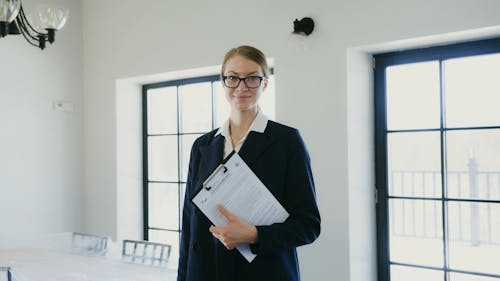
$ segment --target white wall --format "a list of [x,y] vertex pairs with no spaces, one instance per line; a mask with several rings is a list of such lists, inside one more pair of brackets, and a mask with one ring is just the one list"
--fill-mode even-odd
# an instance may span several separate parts
[[[7,37],[0,39],[0,235],[10,236],[33,235],[78,230],[83,228],[82,208],[83,204],[83,177],[82,136],[83,132],[82,103],[83,84],[81,12],[81,4],[79,0],[50,0],[45,3],[50,4],[62,5],[70,9],[70,18],[65,28],[56,34],[56,42],[42,51],[36,47],[29,45],[21,35]],[[62,100],[74,104],[74,112],[61,112],[53,110],[53,102]],[[25,12],[30,12],[40,2],[23,0]]]
[[[126,0],[85,0],[83,4],[84,26],[84,67],[85,205],[85,227],[87,231],[116,236],[118,231],[117,220],[117,156],[116,79],[132,77],[220,64],[224,52],[231,47],[243,44],[255,45],[275,60],[276,94],[276,120],[300,128],[310,150],[322,219],[322,234],[316,243],[300,248],[303,280],[348,280],[371,280],[375,279],[373,212],[373,189],[370,106],[371,91],[368,53],[382,46],[387,50],[399,46],[386,43],[406,39],[499,25],[500,2],[496,0],[468,1],[447,0],[321,1],[260,0],[252,1],[176,1],[150,0],[141,2]],[[315,20],[317,27],[307,41],[306,51],[289,39],[293,19],[311,15]],[[374,46],[370,48],[356,48],[361,46]],[[360,100],[351,98],[351,92]]]

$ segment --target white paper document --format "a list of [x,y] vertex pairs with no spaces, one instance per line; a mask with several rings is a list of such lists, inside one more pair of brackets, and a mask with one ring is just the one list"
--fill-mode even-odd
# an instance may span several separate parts
[[[233,152],[224,163],[219,166],[205,181],[201,190],[193,197],[192,201],[208,218],[215,226],[225,226],[228,220],[217,210],[217,205],[220,204],[242,220],[252,225],[258,226],[284,222],[289,215],[288,213],[242,159],[237,153]],[[248,262],[252,262],[256,255],[252,253],[248,244],[237,246],[238,251],[243,255]]]

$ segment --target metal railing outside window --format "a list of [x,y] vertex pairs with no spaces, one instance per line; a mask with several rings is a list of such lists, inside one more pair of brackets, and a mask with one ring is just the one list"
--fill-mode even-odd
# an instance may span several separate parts
[[[495,200],[500,193],[500,171],[479,171],[476,158],[470,158],[467,165],[470,170],[464,171],[447,171],[448,182],[454,182],[458,189],[457,194],[454,194],[456,198],[483,198],[487,200]],[[500,245],[500,237],[494,237],[492,233],[496,222],[492,214],[492,205],[484,205],[486,220],[483,227],[480,226],[479,210],[481,206],[476,201],[466,206],[458,205],[458,230],[456,235],[448,237],[450,241],[457,241],[469,243],[475,246],[482,244],[491,244]],[[439,209],[440,201],[435,201],[430,208],[431,216],[424,216],[423,229],[417,231],[416,220],[410,220],[396,219],[395,213],[402,213],[405,218],[405,212],[410,212],[412,218],[419,210],[413,201],[408,202],[404,201],[391,209],[390,231],[395,236],[404,237],[413,237],[433,239],[441,237],[435,230],[439,227],[441,216]],[[390,174],[391,188],[397,185],[401,190],[401,197],[414,198],[421,196],[435,198],[439,197],[441,171],[403,171],[393,170]],[[417,186],[423,192],[416,192]],[[395,190],[391,190],[391,194],[397,193]]]

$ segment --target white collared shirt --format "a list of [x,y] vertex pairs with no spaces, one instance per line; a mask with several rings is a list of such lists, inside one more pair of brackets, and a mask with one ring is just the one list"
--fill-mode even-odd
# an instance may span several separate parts
[[258,108],[257,115],[248,130],[244,137],[236,145],[233,149],[229,129],[230,121],[228,118],[226,121],[219,129],[214,136],[221,134],[225,138],[224,151],[224,159],[234,150],[238,153],[241,148],[250,131],[254,131],[260,133],[264,133],[266,127],[269,119],[262,113],[260,108]]

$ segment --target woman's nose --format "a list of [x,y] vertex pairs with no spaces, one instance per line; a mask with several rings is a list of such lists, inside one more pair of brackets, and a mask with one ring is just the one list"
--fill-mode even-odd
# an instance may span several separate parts
[[245,91],[249,89],[248,88],[245,83],[244,80],[241,80],[237,88],[237,90],[241,91]]

